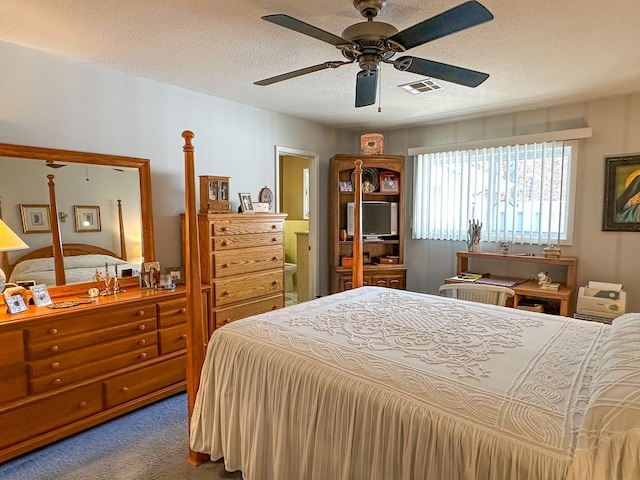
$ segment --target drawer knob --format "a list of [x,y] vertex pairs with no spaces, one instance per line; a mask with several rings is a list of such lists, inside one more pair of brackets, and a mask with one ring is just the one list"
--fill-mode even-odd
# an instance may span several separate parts
[[145,345],[147,341],[145,340],[147,339],[141,339],[139,342],[140,345]]
[[139,357],[140,358],[144,359],[147,358],[147,353],[144,352],[140,354]]
[[179,313],[183,314],[187,312],[186,311],[187,309],[183,307],[183,308],[180,309]]
[[275,230],[277,228],[277,224],[276,226],[275,224],[270,227]]
[[143,316],[145,315],[145,311],[143,310],[141,310],[137,312],[137,316]]
[[272,240],[272,242],[276,242],[279,240],[275,237],[273,237]]
[[54,335],[58,333],[58,330],[55,328],[51,328],[53,329],[49,330],[49,334]]
[[228,231],[228,227],[222,227],[221,230],[222,232],[226,232]]
[[120,390],[120,392],[125,393],[129,392],[128,391],[128,387],[122,387]]
[[231,292],[228,290],[227,290],[223,292],[223,295],[226,296],[230,295]]
[[57,378],[52,381],[53,386],[54,385],[59,385],[61,383],[61,379],[59,378]]
[[271,309],[271,310],[275,310],[279,308],[278,307],[277,305],[273,305]]
[[58,369],[60,365],[59,362],[54,362],[49,366],[53,369]]
[[275,261],[277,261],[281,259],[277,256],[274,256],[273,259]]
[[186,334],[182,334],[180,337],[181,339],[186,340],[187,336]]
[[224,240],[222,243],[223,246],[227,246],[229,245],[229,241],[228,240]]
[[274,280],[272,283],[273,286],[276,286],[280,283],[276,280]]
[[86,401],[82,401],[77,405],[81,408],[85,408],[87,407],[87,403]]
[[231,322],[231,319],[230,318],[226,318],[225,320],[224,318],[223,325],[225,325]]
[[144,330],[146,329],[146,325],[144,324],[140,324],[142,325],[139,325],[138,329],[140,330]]
[[59,346],[58,345],[54,345],[50,347],[50,351],[55,352],[57,352],[59,350]]
[[223,264],[223,267],[227,268],[230,267],[230,263],[227,263]]

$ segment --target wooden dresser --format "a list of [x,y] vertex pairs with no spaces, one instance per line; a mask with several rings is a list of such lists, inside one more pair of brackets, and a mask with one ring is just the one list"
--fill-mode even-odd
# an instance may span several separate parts
[[[62,310],[31,306],[26,312],[13,315],[0,312],[0,462],[69,435],[185,389],[186,299],[184,286],[172,292],[139,289],[134,287],[116,296],[100,297],[96,304],[84,304]],[[209,289],[203,289],[203,301],[207,301]]]
[[221,214],[198,215],[202,281],[213,286],[209,331],[209,335],[216,328],[238,319],[284,307],[284,221],[287,215],[268,213],[242,214],[225,213]]

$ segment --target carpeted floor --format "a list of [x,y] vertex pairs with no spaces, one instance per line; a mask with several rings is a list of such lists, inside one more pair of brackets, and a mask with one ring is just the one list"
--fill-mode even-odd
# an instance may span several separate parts
[[242,479],[240,472],[226,473],[222,462],[208,463],[196,468],[192,467],[186,460],[188,452],[187,413],[186,394],[179,394],[128,414],[106,423],[0,465],[0,480],[56,480],[60,479],[95,480],[196,480]]

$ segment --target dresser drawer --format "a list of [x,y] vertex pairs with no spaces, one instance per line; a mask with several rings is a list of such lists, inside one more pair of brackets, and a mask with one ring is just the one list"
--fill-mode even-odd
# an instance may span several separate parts
[[157,344],[157,335],[155,331],[138,336],[101,344],[40,360],[30,363],[29,370],[31,379],[49,375],[62,374],[65,370],[84,365],[121,354],[138,350],[142,348],[149,347]]
[[106,404],[106,408],[111,408],[144,395],[151,393],[155,391],[184,381],[186,377],[186,361],[184,356],[180,356],[165,362],[160,363],[104,381]]
[[160,354],[163,355],[175,351],[186,349],[187,328],[187,324],[180,324],[159,331],[160,341]]
[[223,236],[211,237],[211,250],[215,251],[236,249],[241,248],[249,248],[274,245],[283,245],[284,238],[282,230],[278,232],[232,236]]
[[282,269],[256,274],[251,274],[214,280],[213,285],[213,291],[215,306],[217,307],[281,292],[283,291],[284,274]]
[[36,360],[50,357],[75,350],[81,348],[122,338],[136,336],[148,332],[155,332],[157,328],[155,314],[148,319],[103,330],[97,330],[93,332],[82,335],[77,335],[64,337],[60,337],[53,335],[49,338],[45,338],[42,343],[33,343],[29,342],[27,346],[30,360]]
[[210,232],[212,237],[219,236],[239,235],[250,234],[282,232],[284,229],[284,222],[280,220],[272,221],[240,221],[218,220],[210,221]]
[[94,310],[88,309],[75,315],[71,315],[57,320],[40,324],[36,326],[27,327],[28,341],[33,342],[41,342],[52,338],[56,338],[72,334],[79,334],[92,331],[105,329],[111,327],[134,322],[138,320],[156,319],[156,304],[154,302],[146,304],[139,304],[135,306],[100,310]]
[[63,371],[48,376],[32,379],[30,382],[32,393],[43,393],[61,387],[70,385],[81,380],[90,378],[116,371],[123,368],[143,362],[147,361],[158,356],[158,349],[156,344],[136,351],[118,355],[102,360]]
[[19,331],[10,332],[0,335],[0,404],[14,400],[23,397],[27,395],[27,379],[24,361],[25,357],[25,353],[23,337],[23,333],[20,329]]
[[271,246],[269,247],[264,247],[241,250],[217,252],[213,254],[212,268],[213,266],[212,278],[217,278],[267,270],[284,267],[284,252],[282,246]]
[[182,323],[186,323],[186,298],[182,298],[177,300],[162,302],[158,304],[159,327],[161,328]]
[[284,299],[282,294],[278,294],[264,299],[246,302],[236,306],[218,309],[214,310],[212,320],[217,328],[239,319],[281,308],[284,306]]
[[0,449],[20,442],[97,413],[103,409],[101,385],[97,383],[56,395],[52,397],[29,403],[13,410],[1,413],[3,426],[0,438]]

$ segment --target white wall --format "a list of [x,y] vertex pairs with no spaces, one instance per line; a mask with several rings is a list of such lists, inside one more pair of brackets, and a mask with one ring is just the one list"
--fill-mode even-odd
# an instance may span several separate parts
[[[632,95],[619,96],[549,108],[528,110],[517,113],[466,120],[437,125],[384,132],[385,153],[407,155],[408,148],[502,137],[582,127],[593,127],[593,137],[580,142],[577,186],[574,246],[562,246],[563,255],[578,256],[578,284],[585,285],[589,280],[622,283],[628,293],[628,310],[640,311],[640,232],[605,232],[601,230],[603,208],[605,155],[640,152],[640,93]],[[444,278],[455,274],[455,251],[467,249],[464,242],[412,240],[408,230],[405,254],[408,266],[408,289],[416,291],[435,293]],[[502,266],[502,271],[494,263],[479,266],[480,271],[491,271],[505,275],[515,274],[516,267]],[[410,157],[407,162],[408,185],[412,184],[413,163]],[[483,250],[498,249],[492,244],[484,244]],[[410,215],[412,202],[409,194],[407,213]],[[532,251],[536,249],[522,246],[521,251]]]
[[[181,263],[179,214],[184,211],[184,169],[181,132],[188,129],[194,132],[196,175],[230,175],[231,198],[237,208],[237,192],[251,192],[255,199],[264,185],[274,188],[275,174],[274,154],[276,145],[320,153],[320,218],[326,218],[326,189],[329,156],[342,150],[339,138],[344,145],[347,138],[334,130],[306,121],[191,91],[124,74],[90,64],[82,63],[6,43],[0,43],[2,70],[0,77],[0,142],[147,158],[151,160],[156,249],[156,257],[163,265],[177,265]],[[321,290],[326,291],[328,266],[320,262]],[[320,222],[320,239],[327,239],[326,222]],[[321,242],[320,259],[327,258],[326,242]]]

